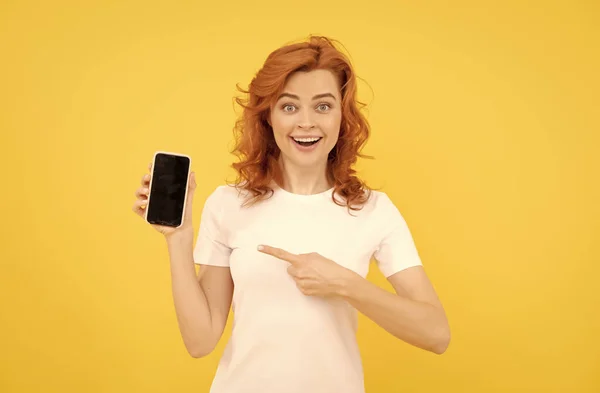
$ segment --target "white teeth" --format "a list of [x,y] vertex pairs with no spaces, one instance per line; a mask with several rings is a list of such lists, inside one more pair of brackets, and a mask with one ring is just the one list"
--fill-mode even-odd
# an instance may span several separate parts
[[293,137],[294,140],[300,142],[313,142],[318,140],[322,138],[318,137],[314,138],[299,138]]

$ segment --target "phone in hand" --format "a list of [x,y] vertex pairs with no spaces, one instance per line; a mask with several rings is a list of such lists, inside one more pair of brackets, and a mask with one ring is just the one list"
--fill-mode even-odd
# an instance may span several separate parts
[[183,224],[187,198],[189,177],[191,166],[191,159],[188,155],[170,152],[161,151],[157,151],[153,157],[149,187],[148,201],[145,213],[145,220],[151,224],[173,227],[177,228]]

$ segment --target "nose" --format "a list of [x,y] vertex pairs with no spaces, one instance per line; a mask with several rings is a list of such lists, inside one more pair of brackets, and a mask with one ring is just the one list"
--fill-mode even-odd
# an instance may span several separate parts
[[298,128],[303,129],[311,129],[315,127],[315,123],[309,111],[304,110],[299,115],[297,124]]

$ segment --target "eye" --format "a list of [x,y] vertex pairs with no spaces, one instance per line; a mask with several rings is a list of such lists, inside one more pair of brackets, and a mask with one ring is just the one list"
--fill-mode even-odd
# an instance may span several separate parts
[[295,110],[295,106],[291,104],[285,104],[282,106],[282,110],[285,112],[293,112]]
[[317,108],[319,111],[324,112],[329,111],[327,110],[331,109],[331,105],[327,103],[322,103],[318,105]]

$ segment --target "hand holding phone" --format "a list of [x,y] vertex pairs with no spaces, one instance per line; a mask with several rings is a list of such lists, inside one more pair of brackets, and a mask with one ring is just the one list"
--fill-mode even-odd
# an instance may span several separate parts
[[160,151],[155,153],[153,161],[149,165],[150,174],[146,174],[142,177],[141,186],[136,191],[136,200],[133,206],[133,211],[142,217],[158,231],[164,235],[170,234],[180,229],[192,227],[192,207],[193,195],[196,185],[194,174],[191,170],[191,159],[188,155]]

